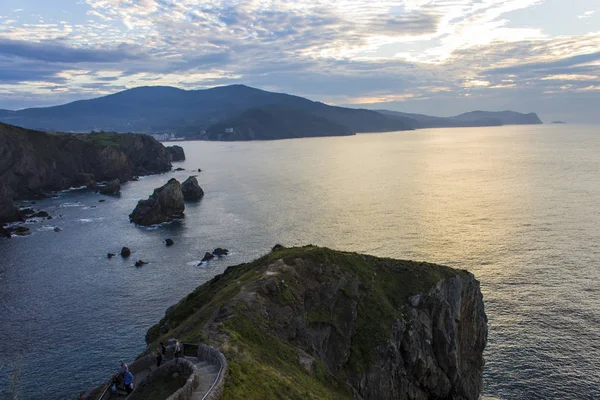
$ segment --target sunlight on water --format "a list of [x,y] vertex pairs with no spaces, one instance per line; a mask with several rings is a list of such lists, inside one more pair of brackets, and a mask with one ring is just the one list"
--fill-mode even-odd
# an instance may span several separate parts
[[[144,349],[143,337],[147,329],[161,318],[166,308],[225,268],[265,254],[276,242],[287,246],[313,244],[383,256],[436,262],[472,271],[482,283],[490,329],[485,372],[485,399],[577,399],[600,398],[600,301],[598,260],[600,256],[600,214],[597,201],[600,197],[600,135],[595,127],[553,126],[514,127],[429,130],[348,137],[240,143],[183,142],[188,160],[179,165],[192,172],[174,172],[124,184],[120,198],[106,198],[106,203],[98,203],[99,195],[76,190],[37,204],[48,212],[62,216],[51,221],[62,230],[59,234],[41,224],[30,237],[1,242],[0,341],[11,344],[0,356],[0,362],[14,359],[17,348],[24,356],[24,399],[37,399],[46,388],[58,398],[72,397],[111,374],[120,359],[132,359]],[[185,220],[153,229],[136,228],[126,218],[137,202],[172,177],[182,180],[199,169],[198,179],[206,194],[201,202],[187,205]],[[226,258],[198,265],[205,251],[224,246],[233,252]],[[108,251],[115,253],[126,244],[134,253],[130,260],[105,258]],[[150,263],[142,269],[131,266],[139,257]],[[168,236],[176,243],[167,249],[162,242]],[[0,398],[6,386],[0,377]]]

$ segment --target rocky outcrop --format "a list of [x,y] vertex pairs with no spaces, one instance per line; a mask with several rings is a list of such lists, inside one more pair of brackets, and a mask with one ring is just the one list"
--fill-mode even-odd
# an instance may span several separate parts
[[180,183],[176,179],[172,178],[163,186],[154,190],[153,194],[146,200],[140,200],[130,216],[130,221],[140,225],[147,226],[172,221],[173,219],[182,218],[185,208],[184,199]]
[[0,221],[8,221],[13,215],[13,199],[18,198],[42,198],[45,192],[89,185],[96,181],[107,181],[118,179],[122,182],[130,180],[135,176],[166,172],[172,168],[166,148],[150,136],[135,134],[94,133],[90,134],[53,134],[25,129],[0,123],[0,201]]
[[179,146],[175,145],[174,146],[170,146],[166,147],[170,161],[175,162],[181,161],[185,161],[185,154],[183,148]]
[[[161,321],[149,330],[146,339],[152,348],[165,338],[187,335],[207,338],[209,344],[221,349],[230,362],[230,372],[235,378],[224,383],[229,397],[261,398],[264,393],[281,393],[290,398],[381,399],[423,400],[427,399],[476,400],[482,390],[483,352],[487,338],[487,320],[478,281],[468,272],[432,264],[387,259],[314,247],[286,248],[279,246],[273,252],[256,261],[228,268],[225,273],[206,283],[169,310]],[[294,379],[310,379],[311,384],[294,384]]]
[[181,187],[183,194],[185,200],[197,200],[204,196],[204,192],[200,186],[195,176],[190,176],[182,183]]
[[[0,222],[13,222],[19,220],[19,209],[14,205],[13,200],[14,194],[12,190],[8,187],[0,180]],[[0,152],[2,152],[1,148]]]
[[120,193],[120,188],[121,188],[119,179],[115,179],[105,183],[104,185],[99,187],[99,191],[101,194],[108,195],[115,195],[119,193]]

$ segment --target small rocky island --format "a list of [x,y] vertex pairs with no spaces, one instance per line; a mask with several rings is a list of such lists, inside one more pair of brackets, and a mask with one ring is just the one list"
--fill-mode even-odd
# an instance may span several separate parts
[[180,183],[173,177],[163,186],[154,190],[147,200],[140,200],[132,213],[129,215],[130,221],[139,225],[148,226],[172,221],[173,219],[183,218],[185,209],[184,198]]
[[299,248],[285,248],[278,245],[267,255],[255,261],[229,268],[168,309],[164,318],[149,330],[146,336],[149,354],[162,342],[174,337],[185,343],[203,343],[219,350],[225,356],[229,371],[225,379],[219,382],[217,398],[228,399],[412,399],[419,400],[434,399],[477,400],[482,389],[483,353],[487,339],[487,321],[479,283],[470,272],[427,263],[387,259],[311,246]]
[[170,179],[166,184],[159,188],[156,188],[153,193],[147,200],[140,200],[131,214],[129,215],[130,221],[139,225],[148,226],[172,221],[184,217],[185,205],[184,200],[199,200],[205,193],[199,185],[197,179],[193,176],[191,176],[182,184],[175,178]]

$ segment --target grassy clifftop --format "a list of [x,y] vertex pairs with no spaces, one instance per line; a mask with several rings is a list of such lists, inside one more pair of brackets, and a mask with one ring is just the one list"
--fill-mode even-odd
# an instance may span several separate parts
[[201,286],[169,310],[163,319],[148,331],[146,339],[153,349],[157,343],[173,336],[188,342],[205,342],[220,348],[228,359],[230,372],[223,397],[229,399],[335,399],[352,398],[359,385],[355,384],[356,376],[366,376],[373,366],[381,361],[380,348],[389,341],[393,325],[399,321],[408,321],[409,296],[428,292],[446,278],[468,279],[468,272],[431,264],[387,259],[311,246],[297,248],[276,248],[270,253],[252,262],[228,268],[225,272]]

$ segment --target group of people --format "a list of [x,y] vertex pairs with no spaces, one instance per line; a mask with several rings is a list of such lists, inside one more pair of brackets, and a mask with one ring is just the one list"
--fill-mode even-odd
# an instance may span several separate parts
[[134,376],[129,369],[127,364],[121,361],[121,366],[120,373],[113,376],[112,387],[112,392],[117,392],[118,388],[122,382],[123,384],[128,395],[133,391],[133,384]]
[[[123,384],[127,393],[130,394],[133,390],[134,386],[133,384],[134,376],[129,370],[128,365],[121,361],[121,366],[120,373],[113,376],[113,380],[112,391],[117,392],[119,386]],[[156,363],[159,368],[163,360],[166,357],[167,349],[163,342],[160,342],[160,346],[155,351]],[[177,340],[175,340],[173,357],[178,358],[183,356],[183,345]]]

